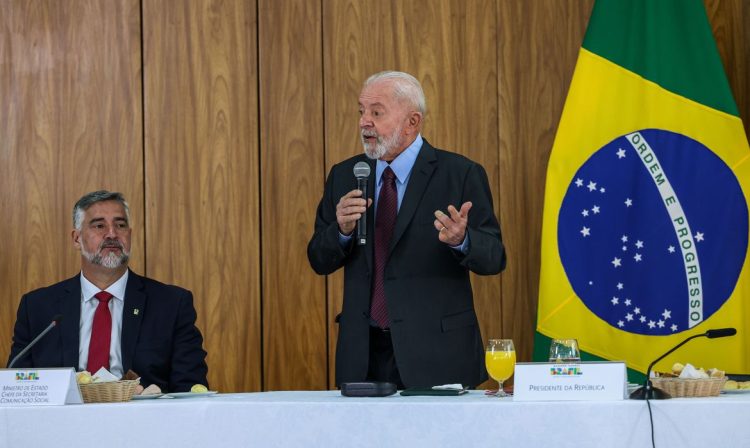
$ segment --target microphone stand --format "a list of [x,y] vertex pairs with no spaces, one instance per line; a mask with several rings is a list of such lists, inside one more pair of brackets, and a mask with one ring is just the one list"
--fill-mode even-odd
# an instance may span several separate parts
[[35,338],[20,352],[10,361],[7,367],[9,369],[11,369],[19,359],[20,359],[42,338],[50,331],[56,326],[57,326],[62,318],[62,315],[56,315],[48,326]]
[[736,334],[736,330],[732,329],[722,329],[720,330],[709,330],[705,333],[693,335],[689,337],[651,363],[648,367],[646,374],[646,379],[643,386],[637,389],[630,394],[629,398],[638,400],[663,399],[668,399],[673,398],[668,393],[658,388],[653,387],[650,377],[651,370],[655,364],[682,346],[689,341],[696,338],[703,337],[714,338],[719,337],[730,336]]

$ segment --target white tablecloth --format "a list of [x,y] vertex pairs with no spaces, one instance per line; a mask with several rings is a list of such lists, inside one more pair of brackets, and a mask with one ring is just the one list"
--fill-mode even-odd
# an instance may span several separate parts
[[[472,447],[476,446],[531,447],[647,447],[651,445],[648,413],[645,401],[585,402],[521,402],[485,396],[480,390],[458,397],[423,397],[347,398],[334,391],[313,392],[306,391],[215,395],[197,398],[145,400],[114,404],[95,404],[17,408],[0,406],[0,447],[115,447],[132,448],[155,447],[287,447],[310,446],[339,447]],[[750,447],[750,395],[723,395],[719,397],[652,401],[656,446],[665,448],[710,447]]]

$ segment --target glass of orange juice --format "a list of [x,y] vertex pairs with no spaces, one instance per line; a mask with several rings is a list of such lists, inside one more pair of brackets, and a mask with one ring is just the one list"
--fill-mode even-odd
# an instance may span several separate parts
[[516,355],[512,339],[489,339],[486,346],[485,357],[486,367],[490,376],[500,384],[496,395],[500,397],[511,396],[503,391],[503,382],[510,378],[513,374],[516,360]]

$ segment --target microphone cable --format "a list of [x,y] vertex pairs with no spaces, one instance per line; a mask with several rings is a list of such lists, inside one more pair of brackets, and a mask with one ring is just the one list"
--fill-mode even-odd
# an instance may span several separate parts
[[650,428],[652,447],[652,448],[656,448],[655,447],[654,426],[653,421],[652,411],[650,403],[651,399],[647,398],[644,400],[646,401],[649,414]]

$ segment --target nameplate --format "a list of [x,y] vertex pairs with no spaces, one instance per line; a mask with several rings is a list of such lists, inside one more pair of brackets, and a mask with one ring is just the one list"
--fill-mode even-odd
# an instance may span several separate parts
[[627,385],[626,368],[624,362],[583,362],[571,364],[543,363],[517,363],[515,367],[514,380],[514,401],[590,401],[623,400],[627,395]]
[[77,384],[75,370],[71,368],[15,368],[11,369],[0,369],[0,406],[36,406],[74,404],[82,404],[82,398]]

